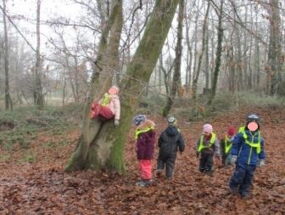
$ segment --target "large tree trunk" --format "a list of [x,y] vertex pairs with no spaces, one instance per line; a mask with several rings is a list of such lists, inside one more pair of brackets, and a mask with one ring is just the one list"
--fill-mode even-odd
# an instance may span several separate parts
[[224,0],[221,0],[221,4],[219,14],[218,34],[218,38],[216,54],[216,60],[214,74],[213,79],[213,83],[211,91],[211,96],[210,96],[208,104],[212,104],[212,102],[216,94],[218,78],[220,70],[221,60],[222,51],[223,33],[222,23],[223,13],[223,6]]
[[[127,136],[130,126],[131,117],[133,116],[133,112],[137,105],[139,97],[142,87],[141,83],[147,83],[154,68],[168,33],[179,0],[157,0],[155,4],[153,12],[149,22],[146,27],[144,35],[134,56],[127,69],[127,72],[122,81],[121,88],[122,114],[120,126],[118,128],[114,128],[112,123],[105,123],[102,125],[96,120],[89,123],[89,127],[85,126],[85,130],[78,143],[78,147],[73,156],[66,170],[70,171],[87,168],[96,169],[108,168],[109,169],[114,169],[119,172],[124,171],[123,152],[123,146]],[[90,121],[88,118],[84,121]]]
[[[112,75],[106,72],[106,64],[105,62],[107,53],[107,49],[108,45],[118,49],[119,44],[116,42],[120,40],[120,33],[116,35],[119,39],[114,39],[114,35],[109,36],[111,29],[116,28],[114,25],[117,19],[122,20],[121,15],[122,17],[122,0],[113,0],[112,4],[112,8],[107,24],[104,28],[102,32],[96,59],[93,66],[93,72],[90,86],[88,99],[84,109],[84,116],[81,136],[80,137],[75,151],[72,156],[71,160],[66,167],[66,171],[71,171],[78,170],[86,168],[92,168],[96,169],[99,164],[95,164],[89,165],[86,158],[91,159],[89,154],[92,144],[98,142],[96,145],[100,146],[100,142],[96,138],[102,130],[102,123],[99,119],[93,120],[90,119],[90,108],[92,101],[98,99],[107,89],[111,85],[112,79]],[[109,122],[105,124],[110,126]],[[117,46],[114,45],[115,41],[117,44]],[[99,156],[97,160],[101,159]],[[107,40],[111,38],[113,40]],[[115,60],[112,57],[111,60]],[[115,31],[111,31],[114,33]]]
[[281,26],[281,21],[279,7],[279,0],[270,0],[270,35],[269,48],[268,57],[269,71],[271,75],[270,91],[270,95],[273,95],[278,94],[279,86],[280,88],[280,83],[282,82],[281,78],[282,61],[281,56],[281,46],[282,48],[281,40],[282,42],[280,26]]
[[36,58],[35,72],[34,95],[34,104],[38,106],[38,108],[42,109],[44,105],[44,96],[42,91],[41,74],[41,70],[42,66],[40,52],[40,20],[41,4],[41,0],[37,0],[37,18],[36,31],[37,39]]
[[5,109],[7,110],[11,110],[13,109],[12,102],[10,95],[9,80],[9,49],[8,38],[8,34],[6,18],[6,0],[3,0],[3,15],[4,33],[4,61],[5,79]]
[[178,21],[177,34],[177,38],[176,51],[175,49],[176,55],[174,63],[174,72],[173,77],[172,86],[170,94],[167,98],[167,103],[163,111],[163,116],[167,116],[169,113],[174,102],[175,97],[179,86],[179,83],[181,83],[181,66],[182,46],[183,27],[184,7],[184,0],[180,0],[179,7]]

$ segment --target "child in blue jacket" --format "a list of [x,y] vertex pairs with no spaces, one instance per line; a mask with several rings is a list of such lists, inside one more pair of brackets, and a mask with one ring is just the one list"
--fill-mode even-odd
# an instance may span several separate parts
[[251,114],[247,116],[247,122],[245,127],[241,127],[238,133],[233,140],[233,145],[231,151],[232,158],[231,161],[232,164],[236,164],[235,170],[230,180],[229,185],[231,192],[235,194],[240,194],[242,198],[247,198],[249,195],[255,170],[257,165],[262,166],[265,164],[264,159],[265,159],[264,144],[264,140],[261,136],[260,132],[259,117],[255,114]]

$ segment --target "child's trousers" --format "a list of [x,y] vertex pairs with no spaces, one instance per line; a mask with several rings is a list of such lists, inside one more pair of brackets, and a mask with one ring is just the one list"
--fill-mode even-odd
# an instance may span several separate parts
[[222,164],[226,166],[231,164],[231,158],[232,158],[231,154],[226,154],[228,155],[223,155],[222,158]]
[[213,162],[213,154],[205,153],[201,153],[199,168],[199,171],[202,172],[210,172],[212,170]]
[[91,109],[91,118],[94,119],[98,116],[100,116],[108,120],[113,118],[114,116],[113,112],[107,107],[105,106],[103,106],[97,103],[93,103]]
[[236,168],[233,175],[230,180],[229,186],[232,191],[238,192],[242,195],[240,196],[246,196],[249,194],[252,183],[253,178],[256,167],[257,166],[247,165],[244,167],[242,167],[237,164]]
[[139,164],[140,174],[141,179],[145,180],[149,180],[152,179],[152,169],[151,160],[139,160]]
[[165,159],[162,159],[158,158],[157,163],[157,170],[163,170],[166,166],[166,177],[170,179],[171,177],[172,179],[175,164],[176,156],[170,156]]

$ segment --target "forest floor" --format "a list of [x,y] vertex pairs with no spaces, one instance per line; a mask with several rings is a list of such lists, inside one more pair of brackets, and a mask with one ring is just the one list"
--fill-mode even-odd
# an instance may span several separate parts
[[[0,148],[0,214],[104,214],[144,214],[148,215],[153,214],[173,215],[190,214],[285,214],[285,148],[284,144],[285,134],[285,110],[280,108],[247,108],[243,110],[231,112],[213,117],[204,121],[190,123],[179,120],[179,126],[186,141],[186,147],[185,152],[177,157],[174,181],[154,178],[154,184],[149,187],[138,187],[134,185],[138,179],[137,162],[134,151],[134,143],[131,131],[125,149],[125,154],[127,171],[125,175],[120,175],[113,173],[86,171],[71,173],[65,173],[63,169],[74,149],[79,135],[79,129],[73,129],[65,133],[52,133],[48,131],[39,132],[32,140],[28,149],[14,147],[11,152]],[[247,113],[253,110],[262,116],[261,130],[266,142],[266,149],[267,157],[265,166],[256,170],[252,195],[250,199],[244,200],[228,193],[228,182],[234,167],[222,168],[219,162],[215,162],[215,171],[213,177],[200,174],[198,170],[198,161],[195,155],[194,145],[200,134],[203,123],[208,122],[212,123],[217,134],[222,137],[230,124],[237,127],[241,126]],[[157,131],[158,135],[166,126],[166,121],[159,117],[152,117],[157,124]],[[153,166],[155,171],[156,160],[153,159]]]

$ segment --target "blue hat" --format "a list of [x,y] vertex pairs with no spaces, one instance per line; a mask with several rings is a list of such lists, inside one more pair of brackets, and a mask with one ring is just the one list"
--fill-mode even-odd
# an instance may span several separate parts
[[146,120],[146,116],[144,115],[138,114],[140,115],[136,115],[133,119],[133,123],[137,126],[139,125]]

